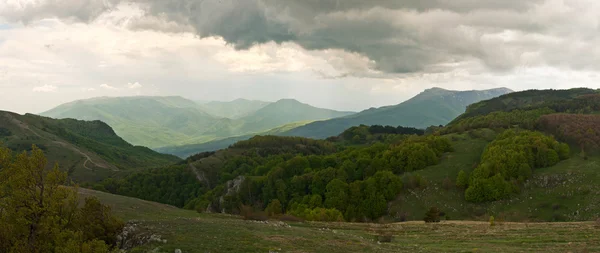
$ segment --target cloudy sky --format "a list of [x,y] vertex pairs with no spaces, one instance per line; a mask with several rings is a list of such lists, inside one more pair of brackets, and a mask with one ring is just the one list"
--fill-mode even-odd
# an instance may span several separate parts
[[0,0],[0,110],[37,113],[68,101],[99,96],[178,95],[200,100],[230,100],[243,98],[273,101],[283,98],[293,98],[316,106],[347,110],[360,110],[371,107],[398,103],[430,87],[462,90],[507,87],[515,90],[581,87],[600,88],[600,1],[594,0],[258,0]]

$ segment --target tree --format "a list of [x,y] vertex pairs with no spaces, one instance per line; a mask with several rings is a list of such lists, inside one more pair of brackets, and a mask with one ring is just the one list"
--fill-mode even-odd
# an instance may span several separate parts
[[326,188],[325,199],[325,207],[330,208],[334,208],[338,210],[343,213],[348,205],[348,184],[336,178],[329,183]]
[[461,170],[458,175],[456,181],[456,185],[458,188],[465,189],[467,188],[469,179],[467,173],[463,170]]
[[440,212],[438,208],[436,207],[431,207],[428,212],[426,212],[424,220],[427,223],[440,222]]
[[271,201],[265,210],[269,216],[274,216],[282,214],[282,206],[279,200],[277,199],[275,199]]
[[122,229],[123,224],[112,216],[109,208],[94,200],[88,200],[82,209],[78,209],[78,198],[76,189],[64,186],[67,182],[67,176],[65,172],[61,172],[56,164],[50,171],[46,169],[47,160],[41,150],[33,145],[31,155],[24,152],[17,156],[13,162],[10,150],[0,147],[0,228],[0,252],[107,252],[115,243],[115,236]]

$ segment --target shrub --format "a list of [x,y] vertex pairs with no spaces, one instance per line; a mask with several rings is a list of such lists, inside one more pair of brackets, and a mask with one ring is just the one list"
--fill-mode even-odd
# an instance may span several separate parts
[[452,188],[453,184],[451,179],[449,178],[445,178],[442,183],[442,187],[446,190],[450,190]]
[[431,207],[429,211],[427,212],[426,212],[424,220],[427,223],[440,222],[440,214],[439,216],[440,210],[436,207]]
[[464,170],[461,170],[458,175],[456,181],[456,185],[457,187],[462,189],[466,189],[468,185],[469,178],[467,174]]
[[277,199],[275,199],[271,201],[265,210],[269,216],[274,216],[282,214],[282,206],[279,200]]
[[489,222],[491,227],[495,226],[495,220],[494,216],[490,216]]

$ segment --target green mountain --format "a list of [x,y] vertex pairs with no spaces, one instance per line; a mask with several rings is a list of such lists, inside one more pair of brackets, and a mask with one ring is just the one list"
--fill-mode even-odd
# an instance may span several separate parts
[[354,114],[354,112],[342,112],[328,109],[318,108],[298,101],[293,99],[281,99],[262,108],[253,113],[242,118],[241,119],[244,123],[242,127],[242,132],[253,133],[257,133],[266,130],[264,127],[266,126],[270,129],[295,122],[304,121],[311,121],[335,118]]
[[[119,136],[131,143],[154,148],[177,145],[204,143],[212,140],[263,132],[290,123],[311,120],[321,120],[351,114],[347,112],[341,112],[313,107],[294,100],[282,100],[267,105],[255,111],[245,110],[250,114],[238,119],[233,119],[215,116],[205,111],[205,106],[181,97],[104,97],[77,101],[61,105],[40,115],[55,118],[71,118],[85,120],[101,120],[111,126]],[[257,101],[237,100],[230,103],[229,107],[221,105],[221,109],[225,108],[241,110],[239,106],[258,107],[264,102]]]
[[184,174],[194,173],[200,184],[195,186],[197,195],[180,198],[175,204],[200,211],[223,211],[250,217],[252,209],[247,210],[244,206],[253,206],[254,211],[281,212],[308,220],[329,221],[373,221],[382,219],[390,221],[420,220],[435,207],[441,211],[434,213],[444,219],[490,220],[490,216],[496,217],[496,221],[583,221],[596,219],[600,208],[597,203],[597,197],[600,193],[598,164],[600,160],[600,92],[589,89],[573,89],[562,91],[527,91],[508,94],[471,105],[464,114],[448,125],[423,131],[413,128],[405,128],[374,126],[359,126],[350,128],[335,138],[317,140],[299,137],[259,136],[233,144],[227,149],[195,155],[187,159],[188,167],[176,170],[165,170],[143,171],[119,180],[98,184],[100,190],[105,185],[111,185],[110,192],[157,201],[171,201],[162,196],[181,196],[178,184],[153,187],[180,180]]
[[400,104],[396,105],[369,109],[350,116],[315,122],[291,130],[282,134],[286,136],[299,136],[313,138],[326,138],[332,136],[336,136],[346,129],[354,126],[363,125],[381,125],[400,126],[422,128],[426,128],[430,126],[445,125],[459,115],[464,112],[467,106],[473,103],[492,98],[508,93],[513,92],[506,88],[501,88],[488,90],[456,91],[447,90],[439,88],[433,88],[426,90],[414,97]]
[[145,147],[133,146],[122,139],[106,124],[100,121],[82,121],[70,119],[59,120],[30,114],[22,115],[4,111],[0,111],[0,141],[13,150],[18,152],[31,149],[33,143],[45,152],[50,164],[59,163],[62,169],[67,170],[71,178],[78,182],[93,182],[129,170],[164,166],[180,161],[177,157],[158,153]]
[[113,98],[104,97],[77,101],[61,105],[40,115],[55,118],[71,118],[83,120],[100,120],[108,124],[121,136],[126,140],[137,145],[142,145],[150,147],[158,147],[193,139],[198,142],[210,140],[212,134],[221,131],[225,132],[229,131],[232,124],[229,120],[217,118],[201,110],[195,102],[179,97],[119,97]]
[[240,118],[248,115],[255,112],[271,103],[257,100],[237,99],[229,102],[213,101],[199,104],[202,110],[210,114],[218,117],[234,119]]

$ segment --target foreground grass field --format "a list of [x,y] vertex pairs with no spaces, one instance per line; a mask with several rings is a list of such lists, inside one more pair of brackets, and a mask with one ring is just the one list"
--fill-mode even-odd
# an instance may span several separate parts
[[[201,214],[147,201],[81,189],[82,197],[93,195],[113,207],[113,211],[121,218],[134,222],[145,229],[166,239],[166,243],[156,242],[134,249],[133,252],[173,252],[177,249],[187,252],[325,252],[333,253],[340,252],[600,252],[600,228],[593,222],[549,223],[498,223],[492,227],[487,222],[445,221],[438,224],[426,224],[422,222],[410,222],[386,224],[297,222],[284,223],[276,221],[262,222],[246,221],[236,216],[213,214]],[[392,241],[388,243],[378,242],[380,234],[391,234]]]

